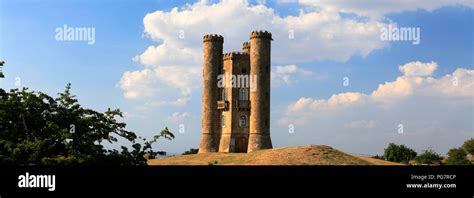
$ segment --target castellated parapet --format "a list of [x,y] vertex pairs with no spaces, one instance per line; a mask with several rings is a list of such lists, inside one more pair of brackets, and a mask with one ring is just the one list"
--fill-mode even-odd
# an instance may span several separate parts
[[248,42],[244,42],[242,46],[242,52],[247,54],[250,53],[250,43]]
[[249,59],[249,54],[248,54],[241,52],[227,52],[229,53],[224,53],[223,56],[223,60],[225,61],[231,59]]
[[266,39],[273,40],[272,37],[272,36],[271,32],[260,30],[256,30],[258,31],[252,31],[250,35],[250,39],[258,38],[262,39]]
[[[214,152],[248,152],[263,149],[271,149],[272,145],[270,136],[270,61],[272,34],[267,31],[253,31],[250,35],[250,42],[244,42],[242,45],[242,52],[234,52],[222,53],[224,38],[219,35],[205,35],[203,39],[204,43],[203,88],[203,106],[202,135],[199,153]],[[247,79],[245,83],[237,83],[237,86],[233,83],[224,84],[220,81],[226,81],[233,79]],[[226,77],[233,77],[227,80]]]
[[208,34],[203,37],[203,42],[219,42],[223,43],[224,41],[224,39],[222,35],[214,34]]

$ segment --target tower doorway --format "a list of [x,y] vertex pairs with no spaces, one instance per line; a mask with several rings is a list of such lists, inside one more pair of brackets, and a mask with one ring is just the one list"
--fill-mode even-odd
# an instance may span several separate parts
[[236,143],[235,152],[240,153],[246,153],[247,151],[248,142],[247,138],[243,137],[241,137],[237,139]]

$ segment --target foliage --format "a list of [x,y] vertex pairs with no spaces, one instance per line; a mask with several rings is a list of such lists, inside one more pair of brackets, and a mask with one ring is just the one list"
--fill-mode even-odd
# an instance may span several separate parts
[[209,166],[213,166],[218,164],[218,161],[209,161],[208,164]]
[[471,165],[471,163],[467,158],[467,152],[462,148],[452,148],[454,149],[450,149],[448,153],[448,157],[446,161],[446,164],[449,165]]
[[441,164],[441,161],[442,159],[439,154],[434,151],[430,149],[428,150],[426,150],[422,153],[416,157],[415,158],[416,163],[421,164]]
[[0,60],[0,78],[4,78],[4,75],[1,69],[2,69],[1,66],[2,68],[5,62]]
[[[137,142],[137,135],[133,132],[125,129],[126,124],[117,120],[116,117],[122,117],[122,112],[118,109],[109,109],[103,113],[82,107],[75,96],[70,93],[72,85],[68,84],[64,92],[55,98],[51,97],[44,93],[28,91],[27,88],[10,90],[10,93],[0,88],[0,165],[146,165],[146,160],[143,156],[147,153],[155,155],[164,153],[160,151],[152,151],[152,144],[162,137],[169,140],[174,139],[174,135],[166,128],[157,135],[150,141],[139,139],[144,141],[144,146]],[[120,137],[131,143],[131,149],[122,145],[120,150],[105,148],[101,143],[106,142],[112,143],[117,142]]]
[[474,139],[472,138],[470,139],[465,141],[463,145],[462,146],[463,149],[469,154],[474,156]]
[[200,149],[191,148],[190,150],[186,151],[183,153],[181,154],[184,155],[197,154],[199,150]]
[[399,162],[403,162],[407,163],[411,160],[416,157],[417,153],[412,149],[407,147],[404,145],[397,145],[393,143],[390,143],[386,149],[384,149],[384,158],[389,161]]
[[372,156],[373,159],[377,159],[384,160],[384,157],[379,155]]

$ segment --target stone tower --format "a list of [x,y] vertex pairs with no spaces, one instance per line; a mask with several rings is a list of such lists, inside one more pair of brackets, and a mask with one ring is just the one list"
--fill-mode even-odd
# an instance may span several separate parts
[[201,143],[199,147],[199,153],[216,152],[218,151],[220,135],[218,127],[219,125],[219,116],[217,110],[217,77],[221,70],[223,58],[223,44],[224,40],[221,35],[205,35],[203,39],[204,47],[203,79],[202,111],[202,132]]
[[272,145],[270,137],[270,54],[272,35],[266,31],[255,31],[250,34],[250,42],[244,42],[242,46],[242,52],[232,52],[223,54],[223,37],[219,35],[204,35],[203,92],[203,108],[202,135],[199,153],[214,152],[248,152],[263,149],[271,149]]
[[256,91],[250,92],[251,109],[250,116],[250,129],[248,151],[250,152],[256,150],[273,148],[270,137],[270,76],[271,70],[270,66],[271,58],[271,48],[272,34],[267,31],[253,31],[250,35],[250,76],[257,76],[258,81]]

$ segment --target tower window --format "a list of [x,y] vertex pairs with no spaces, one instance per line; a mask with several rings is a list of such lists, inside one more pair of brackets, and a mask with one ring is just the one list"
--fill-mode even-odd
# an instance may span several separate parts
[[225,116],[223,115],[221,115],[221,121],[220,119],[221,123],[222,128],[225,128]]
[[224,88],[222,90],[222,97],[221,95],[222,100],[226,101],[227,99],[227,90],[228,89]]
[[239,100],[243,100],[244,101],[248,100],[249,96],[248,89],[246,88],[241,88],[239,91]]
[[242,128],[243,127],[247,126],[247,116],[243,115],[241,117],[240,115],[240,120],[239,124]]

